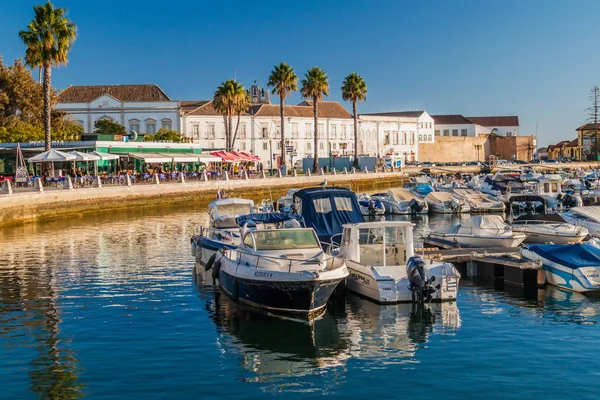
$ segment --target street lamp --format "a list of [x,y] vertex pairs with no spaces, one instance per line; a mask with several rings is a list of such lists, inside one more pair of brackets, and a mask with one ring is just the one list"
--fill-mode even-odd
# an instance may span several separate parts
[[270,168],[270,172],[271,176],[273,172],[272,169],[273,154],[272,151],[272,140],[269,140],[269,154]]

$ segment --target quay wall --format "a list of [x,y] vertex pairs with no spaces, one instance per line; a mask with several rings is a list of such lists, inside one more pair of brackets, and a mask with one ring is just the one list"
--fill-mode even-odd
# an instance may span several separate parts
[[475,137],[455,137],[437,136],[434,143],[419,143],[419,161],[424,162],[455,162],[488,161],[490,156],[493,155],[500,159],[512,160],[513,156],[519,160],[532,160],[534,147],[533,142],[534,137],[530,136],[508,137],[482,134]]
[[400,172],[344,174],[320,176],[307,176],[242,180],[175,183],[151,184],[141,184],[129,186],[105,186],[101,188],[80,188],[71,190],[47,189],[43,192],[35,192],[31,191],[0,195],[0,227],[21,224],[41,220],[76,218],[85,214],[107,212],[118,210],[147,207],[153,207],[169,204],[185,204],[191,202],[195,204],[206,205],[216,198],[217,189],[223,189],[229,197],[244,197],[259,201],[266,198],[276,199],[284,195],[288,189],[315,186],[327,179],[327,185],[347,187],[359,193],[402,185],[407,179],[407,174]]

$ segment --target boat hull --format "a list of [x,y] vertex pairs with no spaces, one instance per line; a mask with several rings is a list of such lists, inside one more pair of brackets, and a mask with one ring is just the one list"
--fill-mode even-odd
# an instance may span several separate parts
[[[339,283],[347,274],[346,267],[343,274],[337,273],[330,277],[322,276],[317,277],[311,273],[286,273],[268,270],[262,270],[240,266],[224,256],[221,260],[222,264],[219,273],[219,284],[226,294],[234,300],[256,307],[276,312],[309,315],[317,314],[324,311],[329,298]],[[328,275],[324,273],[320,275]]]
[[525,239],[527,235],[519,233],[509,237],[495,236],[470,236],[455,234],[446,234],[433,232],[429,234],[432,239],[445,241],[454,243],[464,247],[484,248],[487,247],[516,247],[522,243]]
[[237,246],[230,243],[227,243],[204,236],[196,236],[192,238],[192,246],[195,246],[195,256],[198,263],[202,265],[206,265],[211,256],[213,256],[218,251],[222,249],[233,249],[237,247]]
[[582,243],[587,236],[587,234],[583,235],[579,234],[551,233],[539,232],[532,230],[526,229],[522,229],[513,227],[513,232],[519,232],[524,234],[528,237],[524,241],[524,243],[535,244],[553,243],[556,244],[569,244]]
[[[398,274],[394,277],[378,277],[370,266],[365,266],[347,259],[346,264],[349,270],[349,274],[345,281],[347,290],[373,301],[382,304],[393,304],[413,301],[412,293],[409,289],[409,282],[403,267],[398,266]],[[455,301],[457,294],[460,276],[453,266],[446,264],[437,264],[437,266],[428,269],[428,276],[435,276],[434,285],[440,284],[440,289],[435,291],[432,295],[432,301],[436,302],[447,301]],[[444,276],[441,272],[445,265],[452,274]]]
[[445,214],[464,213],[468,213],[471,211],[469,206],[465,205],[462,206],[457,209],[447,205],[430,202],[428,202],[429,210],[433,213]]

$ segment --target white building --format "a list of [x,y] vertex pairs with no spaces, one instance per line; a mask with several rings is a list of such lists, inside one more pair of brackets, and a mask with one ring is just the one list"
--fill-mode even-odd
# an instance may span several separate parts
[[473,137],[482,134],[497,134],[501,136],[518,136],[519,123],[517,116],[468,117],[460,115],[434,115],[433,117],[435,124],[435,136],[464,136]]
[[180,119],[179,102],[171,100],[159,86],[152,84],[148,85],[117,85],[95,86],[71,86],[61,92],[55,109],[69,113],[79,125],[83,127],[85,133],[94,133],[94,123],[98,120],[107,119],[122,125],[128,130],[145,133],[152,134],[162,128],[180,131]]
[[[253,104],[241,117],[234,150],[249,152],[259,157],[265,162],[271,160],[274,166],[278,165],[280,151],[280,108],[278,104]],[[212,101],[181,101],[181,132],[187,137],[209,149],[225,148],[225,128],[223,116],[213,108]],[[327,157],[329,150],[335,155],[353,154],[353,119],[349,112],[338,102],[321,101],[319,105],[319,140],[318,157]],[[294,159],[314,156],[314,150],[314,123],[312,102],[305,101],[297,105],[284,105],[286,145],[293,148],[295,154]],[[237,117],[233,118],[234,132],[237,122]]]

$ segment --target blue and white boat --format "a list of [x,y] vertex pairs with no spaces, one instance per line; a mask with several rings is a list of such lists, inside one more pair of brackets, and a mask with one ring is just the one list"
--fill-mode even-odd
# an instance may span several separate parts
[[349,274],[343,259],[324,252],[313,228],[300,227],[275,229],[259,227],[259,223],[266,224],[293,219],[302,224],[302,217],[290,214],[272,213],[242,216],[238,220],[241,230],[241,243],[236,249],[224,249],[217,254],[215,261],[206,266],[215,269],[221,287],[231,299],[257,307],[273,311],[311,316],[324,311],[327,301],[339,283]]
[[254,211],[254,201],[240,198],[223,198],[211,202],[208,207],[209,221],[209,227],[201,227],[200,234],[192,236],[191,241],[191,253],[198,263],[205,265],[212,256],[218,251],[223,248],[232,249],[238,246],[240,242],[239,226],[236,219],[241,215],[250,214]]
[[521,250],[521,254],[524,259],[541,262],[545,272],[546,282],[560,288],[576,292],[600,292],[600,247],[597,241],[592,240],[583,244],[557,245],[532,245]]

